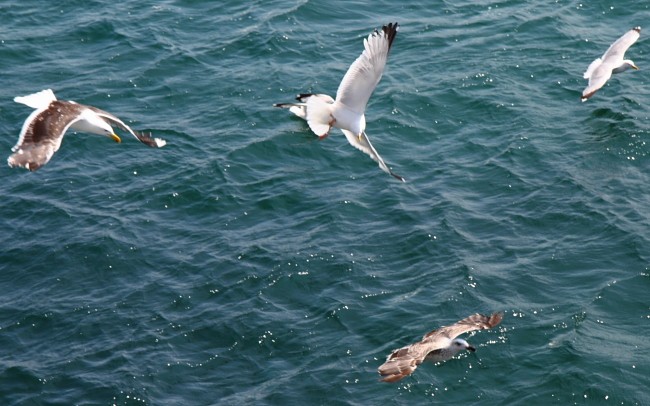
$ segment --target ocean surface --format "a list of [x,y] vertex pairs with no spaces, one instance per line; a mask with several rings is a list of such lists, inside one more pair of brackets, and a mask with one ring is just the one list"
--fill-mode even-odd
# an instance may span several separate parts
[[[487,405],[650,405],[650,36],[650,3],[637,1],[313,1],[67,1],[5,0],[0,7],[0,134],[2,194],[0,229],[0,405],[395,405],[442,404]],[[391,178],[336,130],[319,142],[303,120],[272,106],[305,91],[333,94],[372,30],[395,20],[401,24],[385,72],[366,109],[367,132],[382,157],[407,183]],[[31,109],[12,100],[50,87],[58,97],[106,109],[137,129],[165,139],[167,147],[151,149],[121,131],[121,145],[98,135],[69,133],[50,162],[34,173],[4,164]],[[441,364],[425,364],[399,384],[380,383],[377,368],[392,350],[419,340],[426,332],[474,313],[505,312],[500,326],[464,337],[478,349]],[[626,54],[642,69],[617,75],[589,101],[580,103],[585,68],[622,34],[640,24],[642,37]]]

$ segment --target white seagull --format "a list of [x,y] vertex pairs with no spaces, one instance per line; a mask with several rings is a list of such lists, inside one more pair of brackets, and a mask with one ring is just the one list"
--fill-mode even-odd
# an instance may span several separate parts
[[503,313],[494,313],[489,316],[474,314],[450,326],[442,327],[425,335],[421,341],[393,351],[387,358],[386,362],[377,369],[384,382],[396,382],[413,373],[420,364],[425,361],[440,362],[450,359],[462,350],[468,350],[474,352],[475,348],[466,341],[456,337],[464,333],[476,330],[489,329],[499,324],[503,318]]
[[622,72],[631,68],[637,70],[639,69],[632,60],[624,59],[625,53],[629,47],[637,41],[640,36],[641,27],[635,27],[626,33],[612,44],[602,57],[595,60],[588,67],[583,76],[584,78],[589,80],[588,86],[584,89],[581,99],[583,102],[593,96],[595,92],[605,85],[605,84],[613,74]]
[[167,144],[164,140],[136,132],[114,115],[94,107],[80,104],[70,101],[57,100],[52,90],[48,89],[27,96],[15,97],[14,101],[28,106],[34,109],[23,125],[17,144],[12,148],[13,154],[7,159],[10,167],[22,167],[34,172],[48,162],[60,146],[64,135],[69,128],[81,132],[85,132],[107,136],[119,143],[121,139],[113,130],[111,123],[128,132],[141,142],[151,147],[161,147]]
[[[373,160],[377,162],[380,168],[387,173],[404,182],[404,178],[392,172],[385,162],[372,145],[365,131],[359,136],[346,129],[341,129],[341,130],[350,144],[370,156]],[[287,108],[298,117],[306,119],[307,101],[311,98],[321,98],[329,103],[334,103],[334,100],[329,95],[321,94],[299,94],[296,98],[300,103],[278,103],[273,105],[276,107]]]
[[376,30],[364,40],[364,51],[349,68],[337,90],[336,99],[324,94],[303,94],[296,97],[300,103],[280,103],[273,106],[288,108],[296,115],[306,120],[312,131],[321,139],[326,138],[332,127],[340,128],[348,140],[352,145],[367,154],[379,164],[380,168],[401,181],[405,181],[403,177],[393,173],[388,167],[371,144],[365,132],[366,122],[364,113],[368,100],[382,77],[390,49],[399,28],[397,23],[390,23],[382,27],[381,33]]

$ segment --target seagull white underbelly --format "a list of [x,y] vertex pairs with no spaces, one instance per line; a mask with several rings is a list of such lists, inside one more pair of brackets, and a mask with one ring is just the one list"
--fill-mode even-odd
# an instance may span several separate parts
[[97,131],[97,127],[89,123],[88,121],[84,120],[79,120],[70,126],[70,128],[74,131],[82,133],[96,133]]
[[358,136],[360,134],[365,130],[365,115],[362,113],[355,112],[339,102],[334,102],[332,110],[332,114],[335,120],[334,126],[338,128],[348,130]]
[[75,131],[84,133],[88,133],[101,135],[105,135],[113,132],[111,126],[99,116],[90,110],[87,109],[81,112],[79,120],[75,121],[70,127]]

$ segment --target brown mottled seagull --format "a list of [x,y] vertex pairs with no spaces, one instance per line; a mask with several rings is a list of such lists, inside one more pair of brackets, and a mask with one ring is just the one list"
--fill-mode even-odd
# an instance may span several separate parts
[[8,165],[12,167],[22,167],[34,172],[48,162],[60,146],[64,135],[69,128],[81,132],[85,132],[107,136],[119,143],[121,139],[113,130],[111,123],[128,132],[141,142],[151,147],[161,147],[167,144],[164,140],[136,132],[114,115],[100,109],[70,101],[57,100],[52,90],[48,89],[27,96],[15,97],[14,101],[28,106],[35,109],[26,120],[23,126],[17,143],[12,149],[13,153],[8,159]]
[[426,334],[421,341],[393,351],[387,358],[386,362],[377,369],[384,382],[396,382],[413,373],[420,364],[425,361],[440,362],[450,359],[462,350],[468,350],[474,352],[475,348],[463,339],[457,338],[461,334],[473,331],[493,328],[501,322],[503,313],[494,313],[489,316],[474,314],[450,326],[441,327]]
[[588,86],[584,89],[581,99],[584,102],[595,94],[596,91],[603,87],[613,74],[622,72],[631,68],[637,70],[639,69],[632,60],[624,59],[625,53],[629,47],[637,41],[640,36],[641,27],[635,27],[626,33],[611,45],[601,58],[598,58],[591,63],[583,75],[584,78],[589,80]]
[[274,104],[275,107],[289,108],[291,112],[306,120],[311,130],[321,139],[327,137],[332,127],[340,128],[350,144],[368,155],[377,162],[382,170],[401,181],[405,181],[404,178],[392,172],[371,144],[365,132],[366,123],[365,116],[365,110],[369,99],[380,80],[383,74],[390,50],[399,28],[398,23],[390,23],[382,27],[381,31],[376,30],[364,40],[364,50],[348,69],[337,89],[336,99],[324,94],[302,94],[297,97],[299,103],[282,103]]

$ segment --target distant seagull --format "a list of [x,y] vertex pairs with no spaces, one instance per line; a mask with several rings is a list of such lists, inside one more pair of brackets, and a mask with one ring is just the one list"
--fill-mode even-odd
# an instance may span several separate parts
[[80,104],[70,101],[58,101],[51,90],[47,89],[27,96],[13,98],[15,102],[23,104],[35,109],[26,120],[23,126],[17,144],[12,148],[13,154],[7,159],[10,167],[22,167],[34,172],[48,162],[60,146],[64,135],[69,128],[81,132],[85,132],[108,136],[118,143],[122,141],[111,128],[111,123],[128,132],[141,142],[151,147],[161,147],[167,144],[164,140],[135,132],[117,117],[109,113],[94,107]]
[[378,163],[381,169],[400,180],[405,181],[402,177],[395,174],[390,170],[372,146],[365,132],[366,122],[364,113],[369,98],[382,77],[390,49],[399,28],[397,23],[390,23],[382,27],[381,33],[376,30],[364,40],[364,51],[349,68],[339,86],[335,100],[324,94],[313,95],[307,94],[297,96],[300,104],[275,104],[276,107],[287,107],[297,115],[305,119],[313,132],[321,139],[326,137],[333,126],[342,130],[350,143],[354,146],[367,154]]
[[611,45],[601,58],[594,60],[589,66],[583,76],[584,78],[589,80],[588,86],[584,89],[581,99],[583,102],[592,97],[597,90],[604,86],[611,76],[613,74],[622,72],[630,68],[637,70],[639,69],[632,60],[624,59],[625,53],[629,47],[637,41],[640,36],[641,27],[635,27],[626,33]]
[[468,350],[474,352],[475,348],[463,339],[455,338],[461,334],[476,330],[489,329],[499,324],[503,318],[503,313],[495,313],[489,316],[474,314],[452,325],[434,330],[425,335],[421,341],[393,351],[387,358],[386,362],[378,368],[379,374],[384,378],[380,379],[385,382],[396,382],[413,373],[416,368],[424,361],[440,362],[450,359],[462,350]]
[[[351,145],[369,155],[373,160],[377,162],[382,170],[396,178],[404,182],[404,178],[392,172],[372,145],[364,131],[359,137],[350,131],[342,128],[341,130]],[[274,104],[275,107],[287,108],[298,117],[306,119],[307,100],[314,97],[321,98],[328,103],[334,103],[334,100],[330,96],[323,94],[299,94],[296,98],[300,103],[282,103]]]

